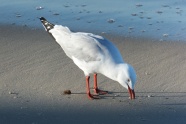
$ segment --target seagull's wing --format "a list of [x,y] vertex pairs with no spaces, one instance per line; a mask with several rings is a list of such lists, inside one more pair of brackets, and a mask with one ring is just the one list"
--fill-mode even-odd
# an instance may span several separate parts
[[111,61],[117,63],[122,63],[124,62],[122,57],[119,51],[112,42],[111,42],[104,38],[100,36],[89,33],[84,33],[78,32],[80,33],[72,33],[71,36],[72,44],[69,45],[71,46],[66,47],[68,51],[67,55],[68,54],[69,54],[79,60],[86,61],[84,62],[99,61]]
[[49,22],[43,17],[40,18],[40,19],[46,31],[52,35],[53,37],[59,44],[63,49],[67,56],[71,58],[71,59],[75,58],[81,61],[89,62],[94,61],[108,60],[111,61],[118,63],[122,63],[123,61],[122,57],[120,53],[116,47],[111,42],[104,38],[100,36],[89,33],[84,33],[80,32],[74,33],[70,31],[68,27],[66,27],[59,25],[55,25]]
[[89,62],[94,61],[100,61],[102,60],[107,61],[105,60],[111,61],[117,63],[123,63],[123,60],[121,55],[119,51],[115,46],[113,43],[102,37],[91,33],[84,33],[80,32],[74,33],[70,31],[67,27],[59,26],[60,25],[55,25],[54,28],[49,31],[49,33],[51,33],[55,39],[60,45],[63,49],[67,56],[71,58],[71,59],[75,58],[81,61]]
[[[87,33],[73,33],[66,27],[59,25],[55,25],[49,22],[43,17],[40,18],[40,19],[46,31],[53,36],[53,37],[59,44],[63,49],[67,56],[71,58],[72,59],[73,57],[81,61],[89,62],[92,61],[100,61],[102,57],[101,53],[102,54],[103,53],[101,49],[97,43],[95,38],[91,37],[92,36]],[[101,37],[100,38],[101,40]]]
[[[71,58],[73,58],[73,57],[81,61],[89,62],[96,61],[100,61],[104,59],[104,55],[105,53],[104,49],[99,42],[98,39],[95,38],[93,34],[83,33],[72,33],[71,36],[70,40],[65,42],[68,42],[64,49],[66,54]],[[104,40],[104,38],[100,37],[99,36],[99,40]]]

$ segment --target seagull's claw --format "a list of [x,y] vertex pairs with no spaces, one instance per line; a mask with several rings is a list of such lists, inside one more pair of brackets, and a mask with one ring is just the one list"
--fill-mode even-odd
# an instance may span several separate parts
[[99,95],[93,95],[89,93],[87,94],[89,99],[91,100],[96,99],[100,99]]
[[97,88],[95,89],[94,90],[95,94],[102,95],[108,94],[108,91],[104,91]]

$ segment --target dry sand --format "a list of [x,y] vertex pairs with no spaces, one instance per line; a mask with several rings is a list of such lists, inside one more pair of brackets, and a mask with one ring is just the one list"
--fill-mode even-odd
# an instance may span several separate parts
[[[44,30],[37,29],[30,29],[26,27],[6,26],[1,26],[0,29],[0,124],[56,124],[106,124],[130,124],[149,124],[166,123],[170,124],[181,123],[186,123],[186,49],[186,43],[178,42],[161,42],[154,40],[139,38],[125,38],[107,35],[104,36],[114,42],[121,52],[125,61],[132,64],[136,70],[138,78],[135,89],[136,93],[136,100],[129,100],[127,90],[125,89],[116,82],[109,79],[101,75],[98,75],[99,87],[110,92],[108,95],[101,96],[101,100],[88,100],[85,91],[85,79],[82,71],[77,67],[73,63],[64,53],[60,47]],[[71,95],[62,95],[63,91],[69,89],[70,89],[72,93]]]

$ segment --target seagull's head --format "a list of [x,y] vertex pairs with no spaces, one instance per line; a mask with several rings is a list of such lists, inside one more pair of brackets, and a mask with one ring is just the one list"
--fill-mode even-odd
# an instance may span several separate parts
[[134,69],[131,65],[127,64],[123,64],[120,66],[120,70],[118,76],[118,81],[121,85],[127,89],[128,89],[129,95],[130,95],[130,99],[135,99],[135,96],[134,87],[136,83],[136,73]]

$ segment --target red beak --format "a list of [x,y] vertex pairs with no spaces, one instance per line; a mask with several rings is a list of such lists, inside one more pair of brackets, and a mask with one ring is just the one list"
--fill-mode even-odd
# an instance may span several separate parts
[[132,90],[128,85],[128,90],[130,97],[131,101],[133,99],[135,99],[135,94],[134,90]]

